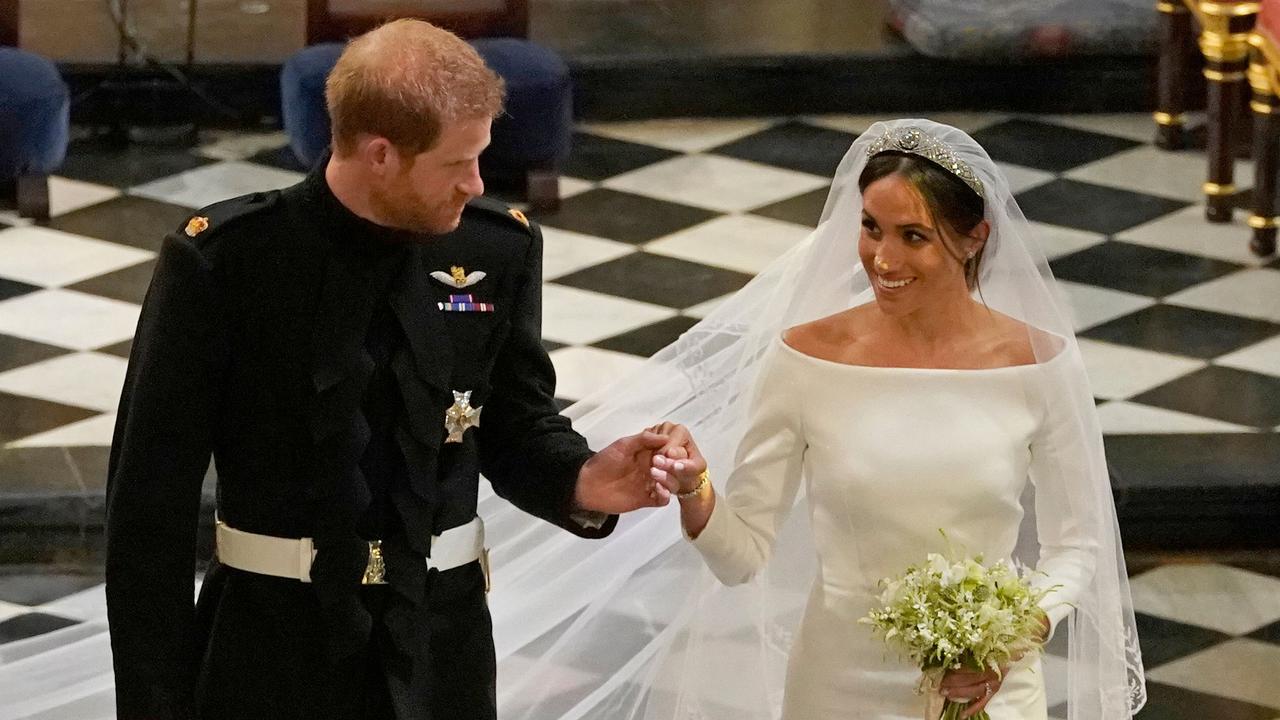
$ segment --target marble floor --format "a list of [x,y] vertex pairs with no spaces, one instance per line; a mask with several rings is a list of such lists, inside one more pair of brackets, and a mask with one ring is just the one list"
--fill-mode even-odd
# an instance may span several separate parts
[[[1150,145],[1150,119],[1137,115],[1050,117],[968,113],[937,118],[969,130],[1004,168],[1072,304],[1102,423],[1114,464],[1143,467],[1156,462],[1208,469],[1228,465],[1274,479],[1273,456],[1280,439],[1280,260],[1249,255],[1243,215],[1227,226],[1205,223],[1199,190],[1205,159],[1200,151],[1163,152]],[[850,142],[876,118],[841,116],[701,120],[695,119],[582,125],[563,179],[564,204],[557,212],[536,216],[546,236],[544,331],[565,404],[584,396],[667,344],[809,231],[819,217],[831,174]],[[35,518],[48,506],[99,525],[107,448],[131,339],[161,237],[184,223],[196,208],[237,194],[292,184],[302,172],[279,134],[207,133],[195,149],[112,148],[83,133],[53,184],[53,219],[34,225],[0,204],[0,510],[0,519]],[[1141,719],[1277,720],[1280,715],[1280,574],[1274,553],[1251,556],[1161,557],[1137,567],[1132,579],[1152,697]],[[20,643],[96,621],[97,574],[21,565],[0,575],[0,643]],[[1249,187],[1252,167],[1241,161],[1236,184]]]

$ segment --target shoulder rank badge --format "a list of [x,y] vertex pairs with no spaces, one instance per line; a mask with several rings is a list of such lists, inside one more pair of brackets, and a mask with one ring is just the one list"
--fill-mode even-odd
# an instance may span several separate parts
[[191,218],[185,227],[185,234],[190,237],[194,237],[209,228],[209,222],[207,217],[200,216],[196,216]]

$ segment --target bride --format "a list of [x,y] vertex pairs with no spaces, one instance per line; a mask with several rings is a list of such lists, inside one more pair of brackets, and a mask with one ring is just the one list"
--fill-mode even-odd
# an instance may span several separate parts
[[[846,236],[873,291],[873,301],[788,329],[770,344],[755,383],[746,424],[723,499],[704,478],[705,462],[691,440],[655,459],[657,478],[680,499],[683,528],[718,579],[730,585],[746,582],[760,570],[804,480],[819,567],[791,655],[782,716],[789,720],[837,717],[854,706],[862,718],[918,717],[920,704],[911,693],[920,673],[902,661],[885,657],[884,646],[856,622],[877,605],[878,581],[953,543],[993,558],[1012,558],[1023,513],[1020,498],[1029,480],[1040,498],[1034,509],[1039,553],[1033,585],[1052,589],[1043,601],[1043,641],[1068,615],[1095,571],[1092,508],[1072,500],[1087,469],[1089,438],[1076,404],[1054,384],[1072,360],[1068,340],[988,307],[982,299],[980,281],[993,223],[984,217],[984,183],[964,159],[919,127],[897,127],[873,136],[857,178],[860,229]],[[1030,658],[1007,673],[950,672],[940,685],[944,695],[970,703],[965,718],[985,709],[997,720],[1047,718],[1047,704],[1041,664]],[[674,435],[681,429],[667,425],[652,429]]]
[[[923,718],[925,701],[913,693],[919,673],[855,621],[867,612],[877,580],[942,548],[941,528],[958,548],[1035,567],[1037,582],[1054,589],[1043,605],[1051,653],[1023,661],[998,677],[952,676],[946,685],[955,698],[983,702],[993,719],[1127,720],[1145,701],[1141,661],[1098,422],[1066,305],[1001,172],[977,144],[959,130],[922,120],[874,124],[840,163],[819,228],[678,340],[624,379],[569,408],[575,427],[597,445],[664,418],[689,429],[698,442],[671,446],[657,464],[654,493],[696,491],[681,500],[681,524],[664,507],[628,514],[607,540],[584,543],[515,511],[491,494],[481,501],[494,565],[490,604],[496,643],[499,715],[506,720],[760,720],[825,718],[910,719]],[[0,647],[0,718],[84,719],[112,717],[110,657],[100,587],[52,609],[87,622]],[[705,486],[696,478],[705,461],[714,477]]]

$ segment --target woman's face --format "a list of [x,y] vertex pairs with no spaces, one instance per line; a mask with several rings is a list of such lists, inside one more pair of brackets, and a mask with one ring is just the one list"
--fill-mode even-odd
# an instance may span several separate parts
[[863,194],[862,227],[859,242],[860,259],[871,281],[879,307],[886,313],[897,316],[906,315],[937,304],[955,302],[968,295],[963,259],[964,255],[979,245],[978,241],[967,237],[954,242],[945,237],[941,228],[937,227],[922,196],[902,175],[891,174],[868,185]]

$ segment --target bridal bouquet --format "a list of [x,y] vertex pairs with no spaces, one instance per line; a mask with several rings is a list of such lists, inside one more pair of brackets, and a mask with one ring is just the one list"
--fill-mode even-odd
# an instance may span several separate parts
[[[987,567],[980,556],[955,559],[931,552],[923,564],[910,566],[902,575],[881,580],[881,607],[858,621],[883,634],[885,642],[916,662],[924,672],[920,690],[936,688],[946,671],[966,669],[977,672],[997,671],[1029,653],[1041,650],[1042,616],[1038,603],[1050,590],[1037,590],[1003,560]],[[942,707],[941,720],[956,720],[964,708],[964,703],[948,701]],[[975,715],[975,720],[990,720],[985,710]]]

